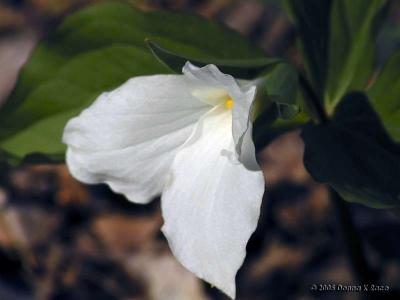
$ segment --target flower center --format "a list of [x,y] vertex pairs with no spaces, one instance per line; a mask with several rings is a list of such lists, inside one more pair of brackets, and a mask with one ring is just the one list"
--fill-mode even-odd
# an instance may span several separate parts
[[233,99],[229,97],[226,101],[225,99],[225,108],[229,109],[233,109],[232,108],[234,104],[234,103]]

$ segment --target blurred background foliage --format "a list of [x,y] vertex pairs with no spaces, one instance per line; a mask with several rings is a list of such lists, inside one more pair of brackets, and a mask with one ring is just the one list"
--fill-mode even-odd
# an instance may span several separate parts
[[[72,179],[63,165],[34,165],[25,164],[17,167],[0,166],[0,299],[145,299],[166,300],[227,299],[220,292],[197,279],[176,262],[159,230],[162,223],[158,199],[148,206],[135,205],[112,193],[104,186],[87,187]],[[310,285],[322,283],[343,284],[356,284],[358,279],[353,273],[326,187],[314,182],[306,171],[302,162],[304,147],[297,131],[282,136],[260,152],[259,157],[267,179],[267,190],[258,229],[250,241],[246,260],[237,277],[238,299],[400,299],[400,241],[400,223],[390,213],[355,204],[349,205],[358,232],[361,236],[373,274],[372,283],[389,285],[391,291],[382,293],[328,292],[310,292]],[[217,20],[239,32],[270,55],[285,57],[300,66],[303,62],[295,44],[296,32],[282,8],[282,2],[278,0],[253,1],[249,0],[166,0],[162,1],[126,0],[125,2],[147,11],[163,9],[188,12]],[[0,0],[0,103],[4,102],[13,87],[18,71],[37,42],[46,36],[70,13],[101,0]],[[400,46],[400,1],[392,1],[388,18],[378,36],[378,59],[375,68],[379,68],[387,57]]]

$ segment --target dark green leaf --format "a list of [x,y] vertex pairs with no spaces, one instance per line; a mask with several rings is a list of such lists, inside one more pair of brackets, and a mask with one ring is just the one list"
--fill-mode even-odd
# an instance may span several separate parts
[[329,31],[330,13],[332,2],[333,0],[285,0],[286,7],[297,28],[300,39],[299,41],[299,45],[304,58],[308,76],[318,94],[322,99],[328,65]]
[[[184,56],[166,49],[154,41],[150,40],[146,41],[153,54],[163,63],[173,71],[180,74],[184,65],[188,61],[197,66],[200,67],[210,64],[214,64],[223,72],[231,75],[237,78],[248,79],[252,79],[254,78],[267,68],[270,68],[280,62],[280,60],[275,58],[270,58],[240,59],[231,60],[221,59],[199,59],[194,57]],[[173,41],[170,41],[169,45],[177,43]]]
[[379,75],[376,81],[369,90],[368,93],[374,106],[379,114],[387,130],[396,141],[400,141],[400,50],[389,59]]
[[319,125],[309,124],[302,130],[302,137],[305,143],[304,163],[307,169],[316,181],[330,184],[345,200],[360,203],[377,208],[386,208],[400,206],[400,186],[397,181],[400,176],[400,146],[392,141],[384,129],[377,115],[371,106],[366,96],[361,93],[350,93],[338,105],[333,119],[329,125]]

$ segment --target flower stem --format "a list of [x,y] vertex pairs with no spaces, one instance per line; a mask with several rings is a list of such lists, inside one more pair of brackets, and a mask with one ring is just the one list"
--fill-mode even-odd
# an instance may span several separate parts
[[[330,187],[330,197],[334,207],[338,221],[340,224],[342,234],[352,268],[354,276],[359,283],[371,283],[376,278],[375,274],[368,264],[363,245],[359,235],[354,225],[348,205],[340,195]],[[304,75],[300,74],[299,77],[299,82],[303,92],[305,101],[307,105],[312,111],[319,124],[328,124],[329,120],[328,116],[319,98],[313,89],[311,85],[307,80]]]
[[370,268],[364,249],[363,244],[352,220],[348,205],[341,197],[337,192],[330,188],[330,193],[333,204],[336,211],[337,216],[339,220],[341,229],[341,233],[345,243],[352,267],[354,275],[357,281],[361,284],[365,284],[373,282],[376,278],[376,273]]

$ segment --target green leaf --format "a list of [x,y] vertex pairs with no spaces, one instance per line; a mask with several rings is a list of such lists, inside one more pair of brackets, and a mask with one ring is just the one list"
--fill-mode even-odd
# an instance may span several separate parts
[[368,94],[375,108],[379,114],[387,130],[396,141],[400,141],[400,50],[388,60],[379,75],[377,79],[369,90]]
[[377,63],[376,65],[380,67],[385,64],[387,60],[393,53],[399,49],[400,41],[400,27],[396,18],[388,17],[383,23],[376,39],[376,44],[380,46],[377,49]]
[[[228,60],[224,59],[198,59],[194,57],[184,56],[166,49],[154,41],[150,40],[146,41],[153,54],[163,63],[173,71],[180,74],[184,65],[188,61],[197,66],[200,67],[210,64],[214,64],[224,73],[229,74],[237,78],[248,79],[253,79],[267,68],[270,68],[280,62],[280,59],[272,58],[256,58]],[[169,41],[169,46],[173,45],[178,43],[174,41]]]
[[161,65],[155,64],[152,55],[138,48],[127,46],[111,46],[79,55],[72,59],[55,73],[54,78],[46,81],[39,85],[25,98],[23,103],[11,114],[5,115],[1,122],[1,130],[2,138],[0,145],[2,149],[18,157],[22,158],[26,155],[33,152],[43,153],[53,156],[62,156],[66,148],[61,142],[61,136],[66,122],[86,107],[103,91],[114,88],[119,85],[133,75],[146,75],[165,72]]
[[174,41],[174,47],[178,47],[182,54],[207,59],[233,60],[238,59],[263,58],[262,52],[250,44],[238,34],[214,22],[199,17],[163,12],[145,13],[121,3],[104,3],[93,6],[67,17],[61,25],[45,40],[38,45],[20,74],[17,84],[7,101],[0,111],[0,150],[16,160],[32,153],[44,154],[53,158],[64,157],[65,146],[60,142],[64,126],[70,118],[77,115],[101,93],[115,88],[134,76],[168,73],[171,72],[157,61],[151,53],[145,43],[145,38],[155,38],[162,41]]
[[329,45],[328,65],[324,100],[328,111],[332,111],[335,106],[347,91],[354,90],[364,89],[367,84],[368,80],[372,75],[374,62],[375,50],[374,42],[386,11],[386,0],[354,0],[350,1],[346,0],[334,0],[332,4]]
[[400,187],[398,180],[400,173],[400,146],[392,141],[384,129],[377,115],[369,103],[368,98],[362,93],[355,92],[347,95],[338,105],[331,123],[327,125],[308,124],[303,130],[301,135],[305,143],[304,164],[315,180],[329,184],[347,201],[361,203],[365,205],[377,208],[385,208],[396,207],[400,205]]
[[375,48],[374,42],[386,11],[387,0],[306,0],[286,0],[286,6],[298,30],[300,41],[300,48],[304,57],[307,74],[319,98],[323,100],[328,113],[332,112],[339,101],[347,91],[364,89],[373,71]]

